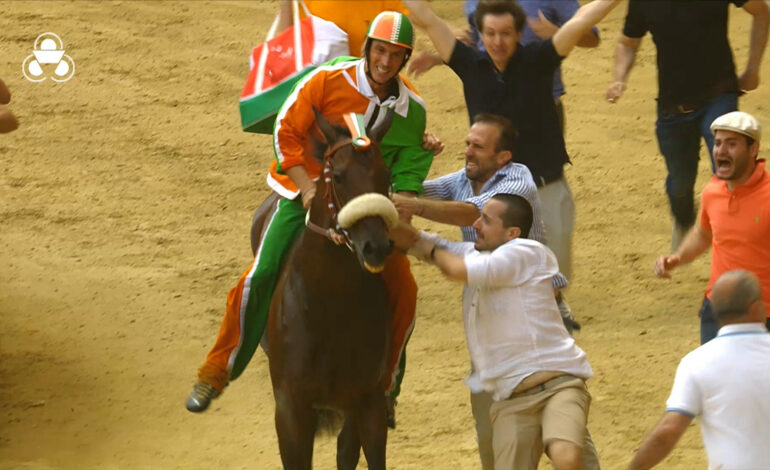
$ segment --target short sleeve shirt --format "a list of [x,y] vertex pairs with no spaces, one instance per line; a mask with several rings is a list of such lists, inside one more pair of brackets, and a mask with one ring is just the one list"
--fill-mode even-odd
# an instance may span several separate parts
[[745,269],[755,274],[760,280],[765,306],[770,316],[770,174],[765,170],[765,160],[759,160],[751,177],[747,182],[734,188],[732,192],[727,189],[726,182],[713,177],[704,189],[702,196],[700,225],[712,233],[712,258],[710,279],[706,294],[710,297],[713,284],[724,272],[736,269]]
[[563,174],[563,165],[569,161],[552,95],[552,85],[553,73],[563,59],[557,53],[550,39],[519,46],[504,71],[498,71],[487,54],[457,41],[448,64],[462,81],[470,121],[478,113],[491,113],[501,115],[511,120],[518,130],[519,136],[514,152],[514,160],[527,166],[536,182],[542,178],[552,181]]
[[704,104],[720,94],[728,92],[738,92],[734,62],[727,35],[729,2],[741,7],[747,0],[656,0],[630,0],[622,34],[631,38],[642,38],[649,30],[657,49],[657,59],[660,105],[666,107],[681,105],[695,106]]
[[770,378],[768,360],[770,356],[770,334],[762,323],[741,323],[724,326],[720,329],[717,337],[693,351],[683,358],[678,367],[671,393],[666,403],[667,411],[680,413],[692,417],[700,416],[703,439],[709,462],[709,468],[730,469],[754,469],[767,468],[770,461],[770,446],[765,445],[764,436],[770,435],[770,400]]

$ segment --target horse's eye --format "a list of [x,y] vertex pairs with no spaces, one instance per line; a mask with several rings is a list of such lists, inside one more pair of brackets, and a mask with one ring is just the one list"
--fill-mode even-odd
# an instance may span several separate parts
[[342,173],[338,172],[334,172],[333,175],[334,182],[337,184],[341,184],[342,182],[343,177]]

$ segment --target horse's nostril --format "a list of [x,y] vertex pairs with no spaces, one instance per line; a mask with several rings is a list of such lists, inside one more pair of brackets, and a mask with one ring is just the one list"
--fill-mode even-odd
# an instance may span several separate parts
[[365,242],[363,250],[363,254],[366,256],[370,256],[374,254],[375,250],[374,246],[369,242]]

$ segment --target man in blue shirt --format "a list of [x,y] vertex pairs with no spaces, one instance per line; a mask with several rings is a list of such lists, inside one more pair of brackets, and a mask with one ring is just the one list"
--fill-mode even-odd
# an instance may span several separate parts
[[[394,202],[401,215],[407,217],[416,216],[442,223],[461,226],[463,242],[476,242],[476,232],[471,225],[479,216],[484,205],[496,194],[511,194],[524,198],[532,208],[534,221],[527,237],[540,243],[547,244],[541,216],[540,202],[537,187],[527,166],[514,162],[514,149],[517,132],[509,120],[501,116],[483,113],[476,116],[466,138],[465,168],[423,183],[425,197],[413,198],[394,196]],[[480,390],[471,391],[471,405],[476,427],[479,450],[483,470],[493,470],[494,464],[492,426],[490,420],[490,408],[493,402],[491,394]],[[570,333],[573,327],[577,327],[565,302],[561,301],[560,289],[566,287],[567,281],[563,274],[557,273],[552,280],[552,286],[559,301],[559,309],[565,325]],[[584,469],[598,469],[599,465],[593,441],[587,433],[583,456]]]

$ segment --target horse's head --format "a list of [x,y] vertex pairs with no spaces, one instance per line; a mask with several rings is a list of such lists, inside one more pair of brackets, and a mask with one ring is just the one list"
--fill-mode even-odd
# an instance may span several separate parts
[[332,125],[315,109],[316,121],[326,141],[325,150],[317,155],[323,167],[323,173],[318,183],[317,191],[311,212],[313,218],[319,220],[322,227],[338,226],[347,237],[362,267],[372,273],[380,273],[393,247],[387,235],[390,228],[398,221],[397,211],[388,197],[390,186],[390,173],[384,162],[379,150],[379,142],[388,130],[394,112],[390,110],[382,123],[367,131],[365,137],[353,135],[344,128]]

